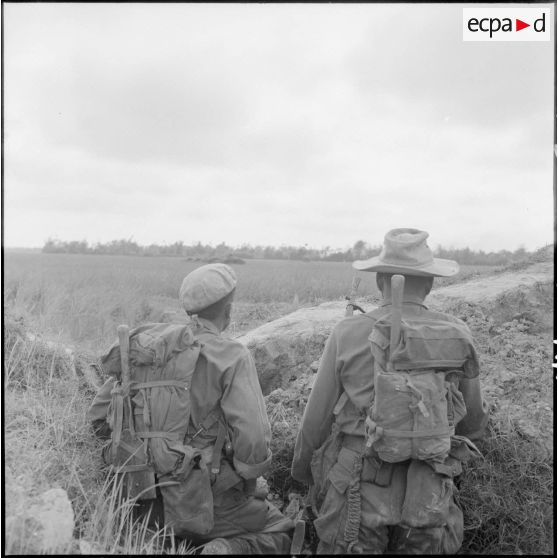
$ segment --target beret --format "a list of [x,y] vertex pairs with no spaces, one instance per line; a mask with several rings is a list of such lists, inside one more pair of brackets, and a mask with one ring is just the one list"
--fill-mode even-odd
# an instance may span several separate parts
[[237,282],[236,274],[232,268],[225,264],[221,263],[214,263],[201,266],[190,273],[185,277],[180,288],[179,295],[180,300],[185,310],[192,313],[198,312],[220,300],[234,290]]

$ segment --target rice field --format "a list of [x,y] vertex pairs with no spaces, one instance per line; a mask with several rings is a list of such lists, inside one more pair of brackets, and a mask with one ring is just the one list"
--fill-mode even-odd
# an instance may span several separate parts
[[[4,255],[4,306],[24,318],[37,330],[68,343],[76,343],[95,350],[113,341],[116,325],[126,322],[132,326],[149,321],[158,321],[167,310],[180,311],[178,292],[183,277],[203,263],[175,257],[148,257],[25,253],[7,251]],[[233,264],[238,280],[235,310],[229,334],[233,336],[303,306],[314,305],[325,301],[342,299],[349,291],[355,273],[360,277],[359,295],[373,299],[378,295],[375,283],[375,273],[354,272],[349,262],[340,262],[269,260],[246,260],[246,264]],[[492,270],[493,266],[463,267],[459,275],[451,280],[443,280],[440,284]]]

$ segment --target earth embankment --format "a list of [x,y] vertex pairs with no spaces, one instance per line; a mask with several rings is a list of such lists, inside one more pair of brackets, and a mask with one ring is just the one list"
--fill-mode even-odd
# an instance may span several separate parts
[[[494,414],[505,423],[513,424],[527,436],[537,437],[551,452],[553,442],[552,425],[552,344],[553,302],[553,265],[551,261],[536,263],[523,269],[506,271],[433,290],[426,302],[433,309],[448,312],[464,320],[470,327],[477,343],[482,365],[481,380],[486,401]],[[250,349],[255,359],[263,391],[269,401],[288,407],[295,407],[300,414],[312,385],[314,375],[327,338],[336,323],[343,319],[346,302],[336,301],[309,308],[303,308],[257,328],[237,339]],[[363,300],[356,300],[368,312],[376,307]]]

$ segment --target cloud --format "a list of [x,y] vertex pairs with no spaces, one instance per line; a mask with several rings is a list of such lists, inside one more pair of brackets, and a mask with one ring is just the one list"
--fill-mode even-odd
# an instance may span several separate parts
[[393,6],[388,18],[379,25],[372,20],[368,31],[347,61],[348,72],[365,98],[376,100],[382,91],[396,96],[401,102],[414,104],[418,110],[480,128],[509,126],[513,121],[522,121],[528,124],[532,118],[542,113],[549,118],[553,86],[553,75],[549,70],[553,56],[552,41],[531,43],[517,42],[484,43],[466,42],[462,41],[462,5],[436,4],[409,7]]
[[378,244],[389,227],[421,226],[430,231],[434,242],[475,247],[535,247],[552,239],[552,56],[547,44],[464,44],[461,39],[461,6],[349,4],[292,5],[132,4],[28,4],[5,6],[5,200],[7,243],[39,244],[49,236],[107,241],[132,235],[140,243],[186,241],[349,246],[360,238]]

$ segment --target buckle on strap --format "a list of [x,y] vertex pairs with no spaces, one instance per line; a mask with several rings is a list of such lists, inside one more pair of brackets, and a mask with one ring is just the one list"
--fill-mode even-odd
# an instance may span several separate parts
[[344,390],[343,392],[339,398],[332,412],[336,416],[339,414],[344,407],[347,402],[349,398],[347,393]]
[[144,431],[140,431],[135,434],[140,438],[162,438],[174,441],[179,440],[179,436],[178,433],[167,432],[163,431],[156,431],[150,432]]
[[217,409],[215,409],[209,413],[198,429],[191,437],[185,436],[184,441],[185,444],[190,443],[199,435],[203,432],[208,430],[211,427],[219,420],[220,416],[220,411]]
[[365,423],[365,431],[366,441],[365,448],[368,449],[378,440],[382,437],[384,433],[384,429],[376,424],[371,418],[372,417],[367,416]]
[[132,382],[130,386],[131,389],[142,389],[158,387],[175,387],[182,388],[188,391],[188,383],[184,381],[178,380],[152,380],[154,381],[138,382]]

